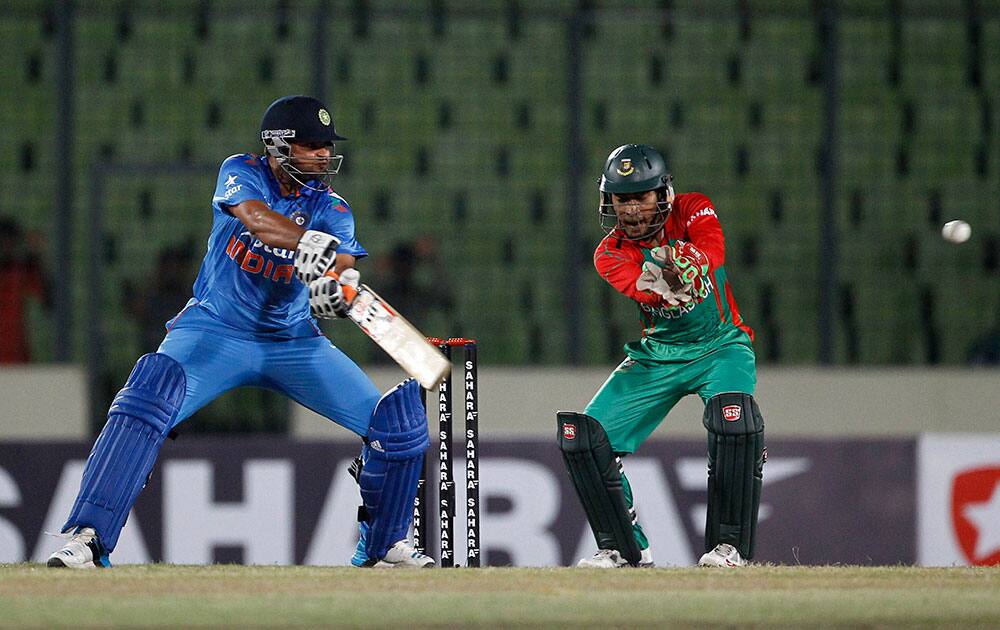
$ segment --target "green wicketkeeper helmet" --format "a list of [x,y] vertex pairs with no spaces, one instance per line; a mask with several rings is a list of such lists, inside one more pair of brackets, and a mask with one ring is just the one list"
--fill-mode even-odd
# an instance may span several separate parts
[[599,212],[602,229],[608,233],[618,226],[618,218],[612,203],[611,194],[625,194],[640,193],[654,190],[658,192],[658,205],[660,210],[649,231],[636,240],[647,238],[662,228],[672,207],[671,202],[673,197],[672,176],[668,171],[664,158],[658,151],[649,145],[633,144],[626,144],[615,149],[606,159],[599,184],[600,196]]

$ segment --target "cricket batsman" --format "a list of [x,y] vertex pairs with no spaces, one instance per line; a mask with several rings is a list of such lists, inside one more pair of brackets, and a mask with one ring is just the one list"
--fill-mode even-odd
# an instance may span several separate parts
[[[342,286],[359,284],[354,262],[368,253],[355,238],[355,221],[349,204],[329,186],[343,158],[335,153],[335,141],[341,141],[328,109],[319,100],[305,96],[286,96],[270,104],[260,124],[264,155],[236,154],[222,162],[212,203],[213,221],[206,254],[187,306],[166,324],[167,333],[157,352],[141,356],[109,410],[107,422],[87,459],[78,496],[62,529],[68,543],[48,558],[47,566],[79,568],[107,567],[128,514],[148,478],[164,441],[173,428],[223,393],[239,386],[258,386],[278,391],[364,438],[363,467],[358,475],[363,502],[359,564],[382,567],[432,567],[434,560],[415,551],[407,539],[418,478],[429,439],[418,383],[408,379],[381,396],[364,372],[321,333],[315,318],[345,317],[350,307]],[[339,274],[339,281],[325,274],[330,270]]]
[[684,395],[698,394],[705,404],[702,421],[708,433],[708,505],[702,566],[738,567],[753,558],[764,459],[763,418],[754,397],[756,378],[752,331],[742,320],[726,276],[724,237],[714,206],[707,196],[696,192],[676,194],[664,158],[649,145],[628,144],[615,149],[606,160],[600,182],[599,218],[606,233],[593,258],[599,276],[637,305],[642,325],[641,338],[625,345],[626,356],[582,412],[558,412],[558,438],[567,468],[594,534],[599,551],[578,563],[578,567],[605,568],[653,566],[649,542],[637,519],[632,492],[621,459],[636,450]]

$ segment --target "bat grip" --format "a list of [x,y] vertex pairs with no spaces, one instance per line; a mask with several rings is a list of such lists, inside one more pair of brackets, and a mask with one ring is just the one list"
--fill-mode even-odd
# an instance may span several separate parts
[[[357,295],[358,294],[358,290],[350,284],[340,284],[344,296],[348,303],[352,303]],[[328,270],[325,275],[339,282],[340,282],[340,276],[334,270]]]

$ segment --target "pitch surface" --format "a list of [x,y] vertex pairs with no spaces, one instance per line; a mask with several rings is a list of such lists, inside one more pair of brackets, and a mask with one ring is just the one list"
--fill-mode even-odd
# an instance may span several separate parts
[[80,572],[53,570],[34,564],[0,565],[0,626],[34,627],[71,626],[197,626],[281,627],[348,626],[406,627],[457,626],[556,626],[579,625],[608,627],[665,626],[764,626],[835,627],[878,626],[1000,627],[1000,567],[976,568],[852,567],[786,567],[758,566],[728,571],[688,568],[628,570],[526,569],[501,568],[406,571],[383,571],[342,568],[147,565],[117,567],[111,570]]

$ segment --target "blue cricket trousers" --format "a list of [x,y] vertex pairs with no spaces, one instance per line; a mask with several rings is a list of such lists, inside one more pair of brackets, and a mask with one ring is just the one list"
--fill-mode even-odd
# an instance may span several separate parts
[[372,413],[381,395],[369,378],[353,361],[337,348],[309,321],[286,334],[254,335],[223,325],[200,306],[192,305],[171,321],[167,334],[158,350],[179,362],[187,377],[186,395],[173,427],[179,424],[223,393],[240,386],[256,386],[279,392],[361,436],[367,435]]

